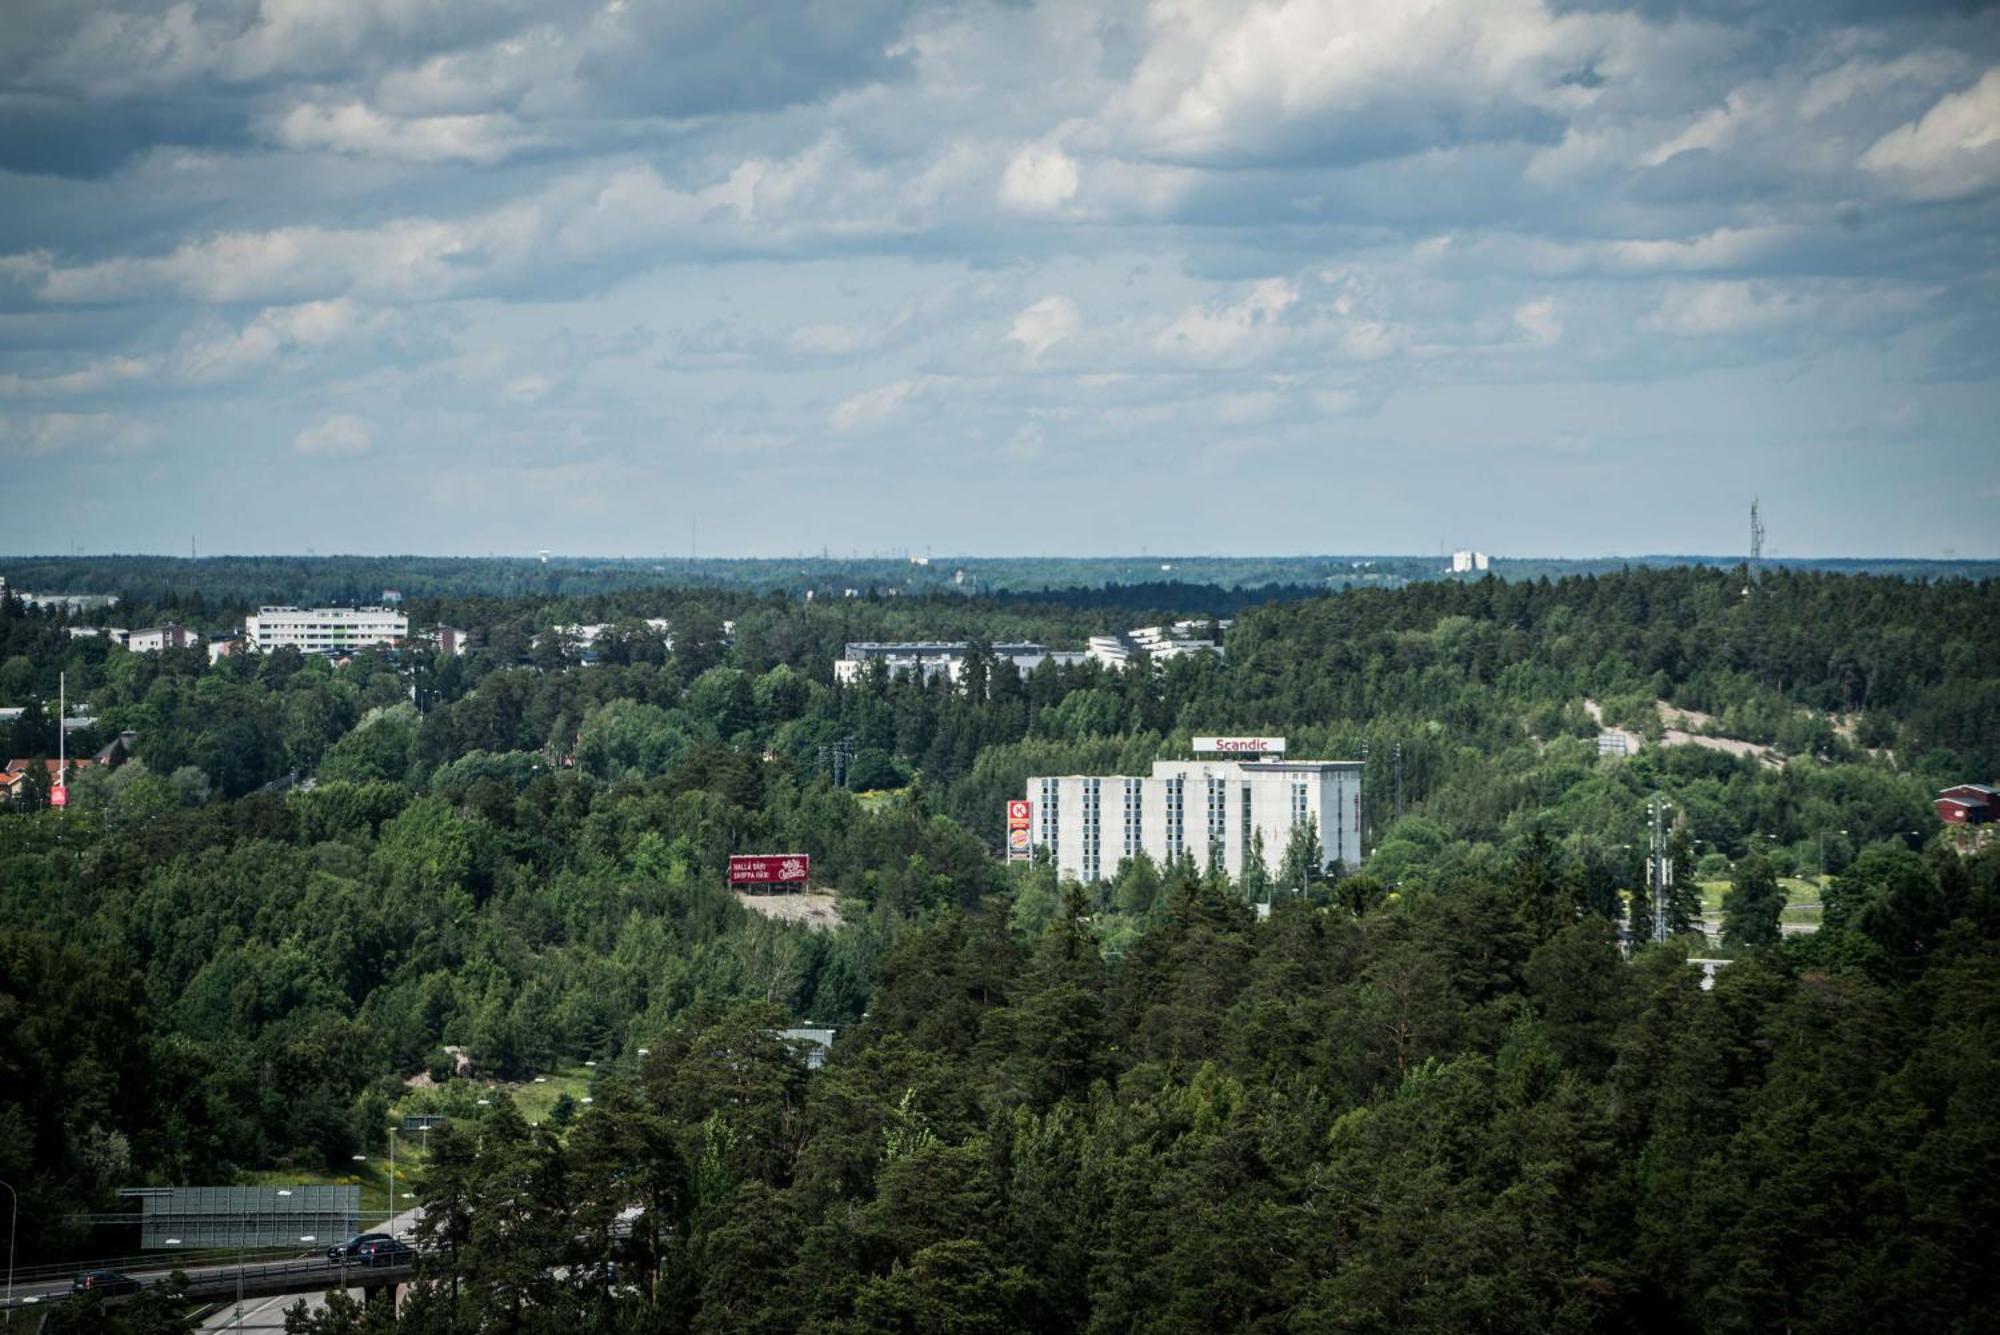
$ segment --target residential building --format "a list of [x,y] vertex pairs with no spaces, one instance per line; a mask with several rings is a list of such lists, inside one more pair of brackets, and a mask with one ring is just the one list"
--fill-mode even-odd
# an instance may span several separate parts
[[1461,573],[1484,572],[1489,569],[1490,559],[1486,553],[1472,550],[1457,550],[1452,553],[1450,573]]
[[[865,679],[873,664],[880,662],[891,676],[914,676],[928,682],[942,676],[954,684],[961,682],[971,647],[968,641],[944,642],[848,642],[843,657],[834,664],[835,680],[849,686]],[[1040,644],[1021,642],[990,645],[990,655],[994,660],[1011,662],[1021,673],[1031,672],[1046,660],[1069,665],[1087,660],[1087,652],[1053,651]]]
[[349,608],[336,607],[302,608],[287,606],[266,606],[245,621],[245,635],[250,649],[262,653],[289,646],[306,653],[344,655],[360,649],[398,645],[408,637],[408,618],[402,613],[378,606]]
[[440,653],[450,656],[462,656],[466,651],[469,644],[469,632],[464,629],[440,624],[434,631]]
[[1982,784],[1961,784],[1940,791],[1934,802],[1934,808],[1941,822],[1956,825],[1981,825],[2000,819],[2000,787]]
[[212,666],[222,658],[247,651],[247,642],[242,632],[238,631],[223,636],[211,638],[207,646],[208,660]]
[[1267,871],[1278,874],[1294,830],[1311,820],[1318,834],[1317,864],[1358,868],[1361,859],[1360,820],[1362,761],[1294,760],[1262,758],[1155,761],[1148,776],[1038,776],[1027,779],[1033,846],[1048,850],[1061,875],[1089,883],[1113,876],[1121,860],[1142,852],[1160,864],[1186,855],[1202,866],[1216,860],[1232,877],[1239,877],[1260,837]]
[[107,638],[113,643],[129,647],[129,629],[118,627],[71,626],[66,628],[67,635],[72,639],[93,638]]
[[[61,762],[55,759],[47,759],[39,762],[31,758],[18,758],[7,761],[4,771],[0,771],[0,790],[10,802],[15,799],[27,786],[38,764],[51,785],[59,781],[62,774]],[[67,762],[71,779],[78,772],[93,765],[93,760],[72,758]]]
[[196,643],[198,639],[197,634],[185,626],[173,622],[164,625],[131,631],[125,645],[133,653],[157,652],[167,649],[184,649]]
[[1088,642],[1088,656],[1108,668],[1121,670],[1142,654],[1149,660],[1161,662],[1188,655],[1207,654],[1221,657],[1224,651],[1218,637],[1234,623],[1228,620],[1214,622],[1183,620],[1164,626],[1139,627],[1122,634],[1091,637]]

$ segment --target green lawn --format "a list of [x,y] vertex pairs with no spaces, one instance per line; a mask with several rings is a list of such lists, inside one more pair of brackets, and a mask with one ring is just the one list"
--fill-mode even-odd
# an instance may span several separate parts
[[[1822,887],[1816,878],[1780,877],[1780,884],[1787,896],[1787,905],[1781,912],[1781,922],[1799,924],[1818,924],[1821,920]],[[1716,923],[1720,921],[1723,897],[1731,887],[1728,880],[1700,881],[1705,916]]]
[[[277,1187],[307,1185],[359,1185],[361,1189],[361,1211],[364,1218],[378,1218],[389,1212],[389,1159],[385,1150],[371,1153],[365,1162],[354,1164],[352,1173],[338,1174],[292,1169],[268,1169],[239,1173],[236,1185]],[[396,1191],[399,1196],[412,1189],[415,1173],[421,1166],[423,1157],[413,1139],[399,1135],[396,1156]],[[415,1202],[404,1200],[402,1208],[409,1208]]]

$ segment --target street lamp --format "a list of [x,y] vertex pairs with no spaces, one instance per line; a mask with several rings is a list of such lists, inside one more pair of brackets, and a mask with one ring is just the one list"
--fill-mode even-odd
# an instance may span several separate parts
[[388,1204],[389,1218],[387,1230],[393,1238],[395,1233],[394,1220],[396,1209],[394,1202],[397,1198],[395,1191],[395,1164],[396,1128],[392,1125],[388,1129],[389,1163],[389,1191]]
[[0,1186],[5,1186],[9,1193],[11,1202],[6,1293],[7,1305],[11,1311],[15,1242],[15,1237],[18,1221],[18,1197],[13,1186],[1,1181]]

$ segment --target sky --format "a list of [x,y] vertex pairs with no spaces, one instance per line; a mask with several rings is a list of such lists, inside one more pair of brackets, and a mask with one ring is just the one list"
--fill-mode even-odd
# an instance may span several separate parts
[[1466,546],[1516,556],[1742,552],[1758,497],[1774,555],[2000,556],[2000,7],[1911,1],[1139,0],[610,0],[602,5],[504,0],[8,0],[0,61],[0,551],[688,554],[1421,553]]

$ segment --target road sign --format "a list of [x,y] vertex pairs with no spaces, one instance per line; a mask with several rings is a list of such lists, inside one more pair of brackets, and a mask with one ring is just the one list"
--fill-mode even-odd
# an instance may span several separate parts
[[728,880],[730,885],[749,884],[796,884],[803,885],[809,881],[810,865],[809,854],[783,854],[779,855],[761,855],[731,856],[728,865]]
[[50,789],[50,806],[59,808],[67,806],[68,800],[67,785],[58,782]]

